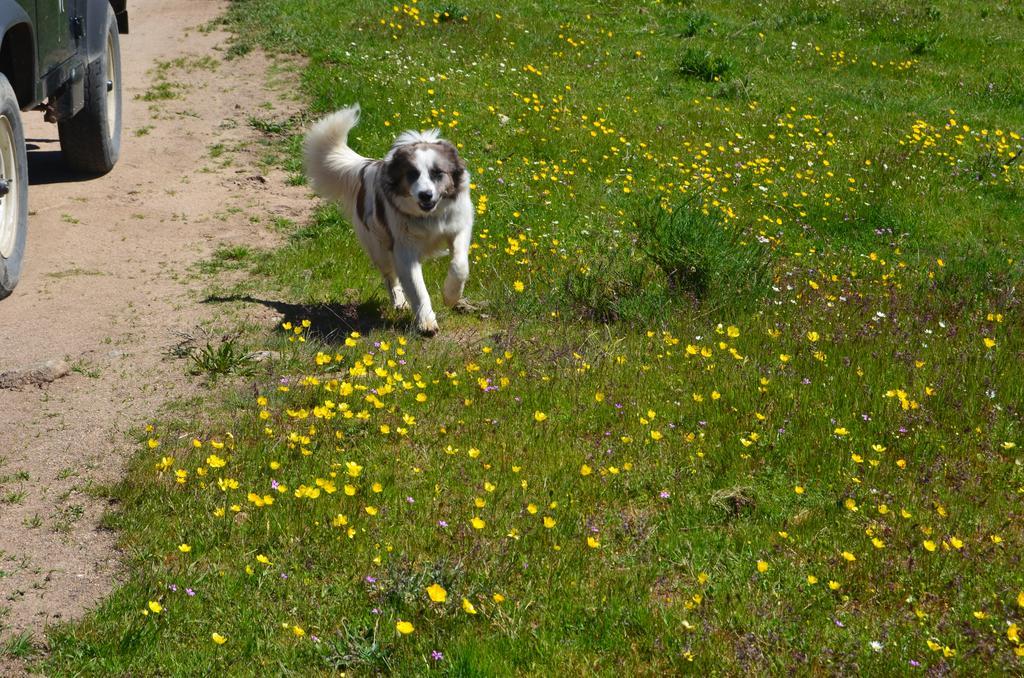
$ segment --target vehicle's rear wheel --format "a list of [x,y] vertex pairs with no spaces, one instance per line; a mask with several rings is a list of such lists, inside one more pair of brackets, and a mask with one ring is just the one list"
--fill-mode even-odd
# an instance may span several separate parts
[[28,208],[28,179],[26,149],[18,102],[14,92],[5,76],[0,73],[0,299],[10,295],[19,279],[27,234]]
[[58,131],[62,151],[68,165],[73,169],[93,174],[104,174],[112,169],[119,156],[121,129],[121,68],[118,29],[114,13],[108,5],[105,50],[101,57],[87,66],[85,77],[85,101],[83,109],[71,118],[58,122]]

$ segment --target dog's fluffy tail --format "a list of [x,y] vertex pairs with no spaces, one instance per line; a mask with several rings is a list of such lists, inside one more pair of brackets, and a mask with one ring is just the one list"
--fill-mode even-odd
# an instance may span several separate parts
[[360,113],[359,104],[332,113],[315,124],[307,134],[304,143],[304,157],[306,174],[314,191],[325,199],[353,203],[359,189],[359,172],[369,160],[348,147],[347,138],[350,131],[358,122]]

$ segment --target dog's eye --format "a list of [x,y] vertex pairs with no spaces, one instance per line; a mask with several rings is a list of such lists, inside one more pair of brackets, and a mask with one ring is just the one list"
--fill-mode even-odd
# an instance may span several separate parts
[[415,169],[410,169],[407,173],[406,178],[408,183],[411,184],[415,182],[419,177],[419,170]]
[[430,176],[431,180],[435,181],[440,181],[442,178],[444,173],[437,169],[432,169],[430,172]]

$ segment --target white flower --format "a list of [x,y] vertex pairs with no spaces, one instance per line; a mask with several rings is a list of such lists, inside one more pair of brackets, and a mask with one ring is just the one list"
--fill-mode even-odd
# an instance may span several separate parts
[[876,652],[881,652],[883,648],[883,644],[878,641],[869,641],[869,647]]

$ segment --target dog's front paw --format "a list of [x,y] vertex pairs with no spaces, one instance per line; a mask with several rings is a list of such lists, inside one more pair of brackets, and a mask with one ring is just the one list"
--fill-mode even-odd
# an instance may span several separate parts
[[432,337],[439,331],[439,327],[435,317],[432,313],[429,317],[419,319],[416,324],[418,332],[425,336]]
[[393,308],[397,311],[406,311],[410,310],[410,306],[407,300],[403,299],[394,301]]

